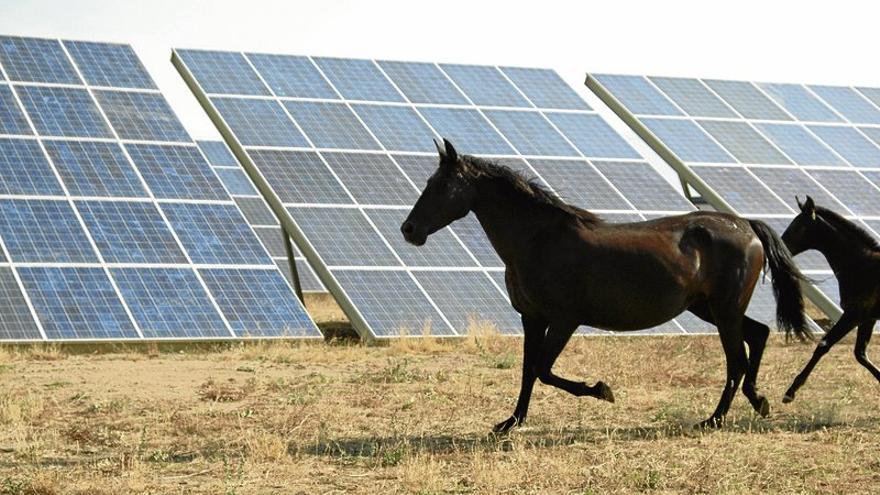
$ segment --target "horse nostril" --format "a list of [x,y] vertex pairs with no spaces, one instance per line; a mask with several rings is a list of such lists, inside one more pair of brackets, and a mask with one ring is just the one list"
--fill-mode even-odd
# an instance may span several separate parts
[[413,223],[408,221],[403,223],[401,227],[401,232],[405,235],[409,235],[413,233],[415,229],[414,225],[412,224]]

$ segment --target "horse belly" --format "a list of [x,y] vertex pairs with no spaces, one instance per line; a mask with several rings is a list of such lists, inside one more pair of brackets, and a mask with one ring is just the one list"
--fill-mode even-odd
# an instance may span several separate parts
[[606,277],[595,277],[592,282],[586,285],[579,302],[585,324],[602,329],[624,331],[651,328],[667,322],[687,309],[698,296],[693,285],[693,278],[674,273],[667,270],[658,270],[654,266],[655,270],[638,270],[634,272],[625,269]]

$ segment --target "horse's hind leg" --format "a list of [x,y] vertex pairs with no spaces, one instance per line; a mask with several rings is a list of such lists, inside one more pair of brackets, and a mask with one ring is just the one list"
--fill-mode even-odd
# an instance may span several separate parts
[[538,362],[537,374],[538,378],[542,383],[559,388],[576,396],[589,396],[608,401],[614,403],[614,397],[610,387],[600,380],[594,386],[590,386],[583,382],[576,382],[555,375],[552,371],[553,364],[566,345],[578,324],[557,324],[551,323],[547,332]]
[[748,365],[742,387],[744,395],[748,398],[755,411],[763,417],[768,416],[770,411],[769,401],[763,396],[757,393],[756,382],[763,354],[770,331],[768,326],[746,316],[743,320],[743,335],[749,350],[748,355]]
[[867,347],[872,335],[875,323],[875,320],[862,323],[858,328],[857,339],[855,347],[855,354],[856,360],[872,373],[875,378],[880,382],[880,372],[868,358],[866,351]]
[[835,344],[847,334],[858,322],[858,318],[851,313],[844,312],[838,321],[819,342],[811,358],[802,371],[795,378],[783,397],[783,403],[789,403],[793,401],[799,388],[804,384],[812,371],[819,361],[830,349]]
[[746,370],[747,360],[743,338],[742,325],[743,316],[742,311],[736,308],[718,310],[713,307],[712,313],[716,323],[726,358],[726,382],[716,409],[710,417],[699,424],[701,428],[721,426],[744,374]]
[[[762,357],[769,334],[769,327],[748,317],[743,317],[743,332],[744,338],[749,348],[747,359],[748,365],[743,383],[743,392],[749,400],[755,410],[762,416],[768,416],[770,407],[768,399],[756,393],[756,380]],[[692,313],[705,321],[714,325],[715,321],[706,302],[694,303],[688,310]]]

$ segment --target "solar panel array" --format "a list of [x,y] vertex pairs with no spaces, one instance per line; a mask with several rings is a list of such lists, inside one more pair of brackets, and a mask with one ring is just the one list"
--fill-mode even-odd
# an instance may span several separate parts
[[0,341],[155,339],[223,339],[253,336],[321,336],[223,186],[165,101],[133,50],[128,45],[0,36],[0,297]]
[[[294,283],[287,255],[283,231],[279,221],[240,164],[223,141],[200,140],[196,142],[221,181],[244,214],[247,221],[252,227],[275,263],[292,285]],[[303,292],[327,292],[325,288],[300,251],[292,244],[299,281]]]
[[[875,235],[880,231],[880,89],[779,83],[758,83],[743,81],[610,75],[591,75],[587,84],[662,155],[668,156],[672,165],[689,169],[704,184],[692,183],[715,207],[765,220],[781,233],[798,211],[795,196],[811,195],[818,203],[857,221]],[[821,282],[817,286],[831,302],[838,299],[837,287],[830,269],[823,257],[814,251],[799,255],[796,259],[804,272]],[[819,305],[828,303],[815,293]]]
[[[693,206],[552,70],[191,50],[176,50],[172,60],[236,154],[247,157],[242,164],[270,191],[268,198],[321,278],[363,334],[382,337],[399,335],[402,328],[419,335],[427,320],[434,335],[459,335],[467,332],[469,315],[496,323],[503,333],[521,333],[519,318],[507,303],[501,263],[472,214],[435,234],[419,249],[405,243],[398,229],[438,161],[432,137],[448,137],[461,152],[489,157],[527,172],[573,204],[596,211],[611,221],[632,221],[694,210]],[[689,314],[650,331],[674,333],[711,330]]]

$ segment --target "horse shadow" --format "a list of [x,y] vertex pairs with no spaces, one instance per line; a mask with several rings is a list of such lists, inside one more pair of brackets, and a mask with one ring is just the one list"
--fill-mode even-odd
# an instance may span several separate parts
[[[445,454],[480,451],[485,452],[510,451],[518,445],[528,448],[542,448],[582,444],[598,444],[610,441],[629,442],[675,438],[697,437],[714,434],[716,430],[696,429],[692,423],[673,423],[654,426],[641,426],[618,428],[555,428],[523,427],[510,434],[466,435],[416,435],[368,436],[333,439],[329,438],[306,445],[289,444],[289,451],[318,456],[343,457],[375,457],[401,451],[434,454]],[[817,431],[841,428],[869,429],[878,427],[878,422],[870,419],[847,421],[833,419],[811,418],[785,415],[779,417],[774,421],[746,417],[727,420],[722,431],[737,434],[759,434],[788,433],[805,434]]]

